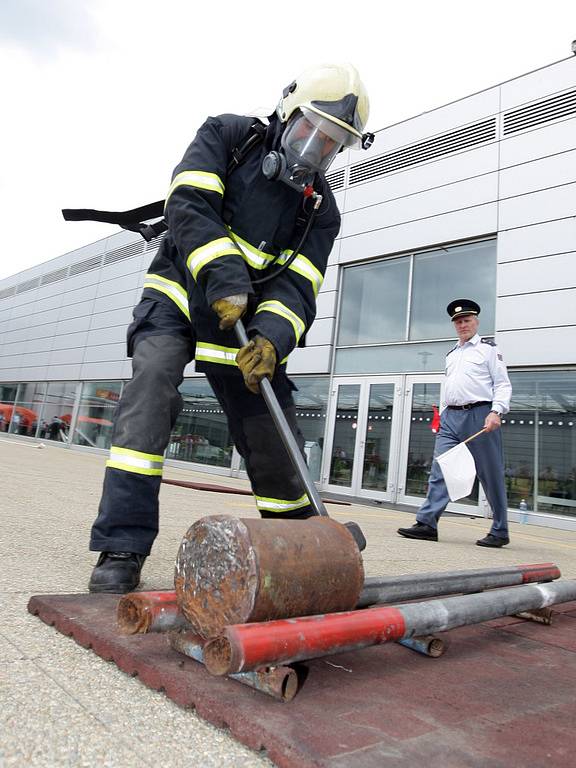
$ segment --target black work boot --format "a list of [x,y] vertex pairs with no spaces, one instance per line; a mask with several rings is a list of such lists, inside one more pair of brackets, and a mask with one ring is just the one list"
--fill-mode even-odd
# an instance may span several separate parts
[[417,521],[414,525],[409,528],[399,528],[397,532],[400,535],[407,538],[434,541],[438,541],[438,534],[436,529]]
[[511,540],[507,537],[498,537],[490,533],[485,537],[475,542],[478,546],[494,548],[500,548],[509,544]]
[[140,575],[146,556],[139,554],[127,552],[102,552],[92,573],[89,584],[89,591],[93,593],[126,593],[134,590],[140,584]]

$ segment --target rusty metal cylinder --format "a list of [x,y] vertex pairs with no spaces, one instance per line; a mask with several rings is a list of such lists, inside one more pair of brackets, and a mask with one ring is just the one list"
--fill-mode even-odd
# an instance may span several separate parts
[[328,517],[315,517],[304,520],[240,519],[233,516],[220,515],[203,518],[192,525],[185,535],[177,555],[175,567],[175,590],[181,611],[200,635],[206,638],[218,636],[226,625],[352,610],[356,605],[365,580],[362,559],[353,537],[345,526]]
[[174,591],[157,591],[155,592],[137,592],[123,595],[119,601],[117,609],[117,620],[120,631],[124,634],[132,634],[156,632],[163,632],[189,625],[179,609]]

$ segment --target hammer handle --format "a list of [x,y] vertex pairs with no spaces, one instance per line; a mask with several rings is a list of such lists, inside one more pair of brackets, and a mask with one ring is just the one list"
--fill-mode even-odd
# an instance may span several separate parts
[[[305,489],[311,504],[318,516],[329,516],[309,473],[308,468],[296,440],[279,403],[271,384],[267,378],[263,378],[260,384],[260,391],[264,399],[284,445],[300,480]],[[234,329],[238,340],[243,347],[250,342],[241,319],[235,324]]]

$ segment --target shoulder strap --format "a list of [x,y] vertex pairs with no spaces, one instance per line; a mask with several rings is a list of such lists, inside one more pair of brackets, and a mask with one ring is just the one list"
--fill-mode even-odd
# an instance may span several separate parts
[[[149,220],[163,216],[165,200],[158,201],[126,211],[117,212],[92,209],[62,209],[63,218],[67,221],[96,221],[118,225],[123,229],[140,233],[145,240],[149,241],[166,231],[168,226],[163,218],[152,224],[143,223]],[[265,125],[257,119],[252,125],[240,144],[232,149],[232,157],[227,168],[228,175],[234,172],[245,160],[248,154],[252,149],[263,141],[267,130]]]

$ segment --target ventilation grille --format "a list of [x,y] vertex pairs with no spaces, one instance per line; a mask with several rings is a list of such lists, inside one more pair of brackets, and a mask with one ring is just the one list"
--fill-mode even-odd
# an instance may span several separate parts
[[165,233],[162,234],[155,237],[146,243],[146,249],[145,247],[146,252],[157,249],[160,245],[163,239],[164,239]]
[[14,295],[16,291],[16,286],[11,286],[11,287],[4,289],[0,291],[0,299],[8,298],[9,297]]
[[494,117],[421,142],[351,166],[350,173],[350,185],[357,184],[437,158],[469,148],[496,139],[496,118]]
[[70,266],[69,272],[69,276],[71,276],[87,272],[96,269],[100,268],[102,260],[102,254],[99,255],[75,264]]
[[504,114],[504,125],[503,134],[507,135],[576,113],[576,89],[567,92],[509,112]]
[[344,188],[345,184],[345,168],[341,169],[326,175],[326,180],[332,191],[336,191]]
[[65,267],[46,274],[41,277],[40,285],[45,285],[53,283],[66,278],[68,271],[68,267]]
[[19,284],[16,287],[16,295],[36,288],[40,285],[40,277],[35,278]]
[[128,245],[106,253],[104,257],[104,263],[105,265],[117,262],[135,255],[140,255],[143,251],[143,241],[137,241]]

